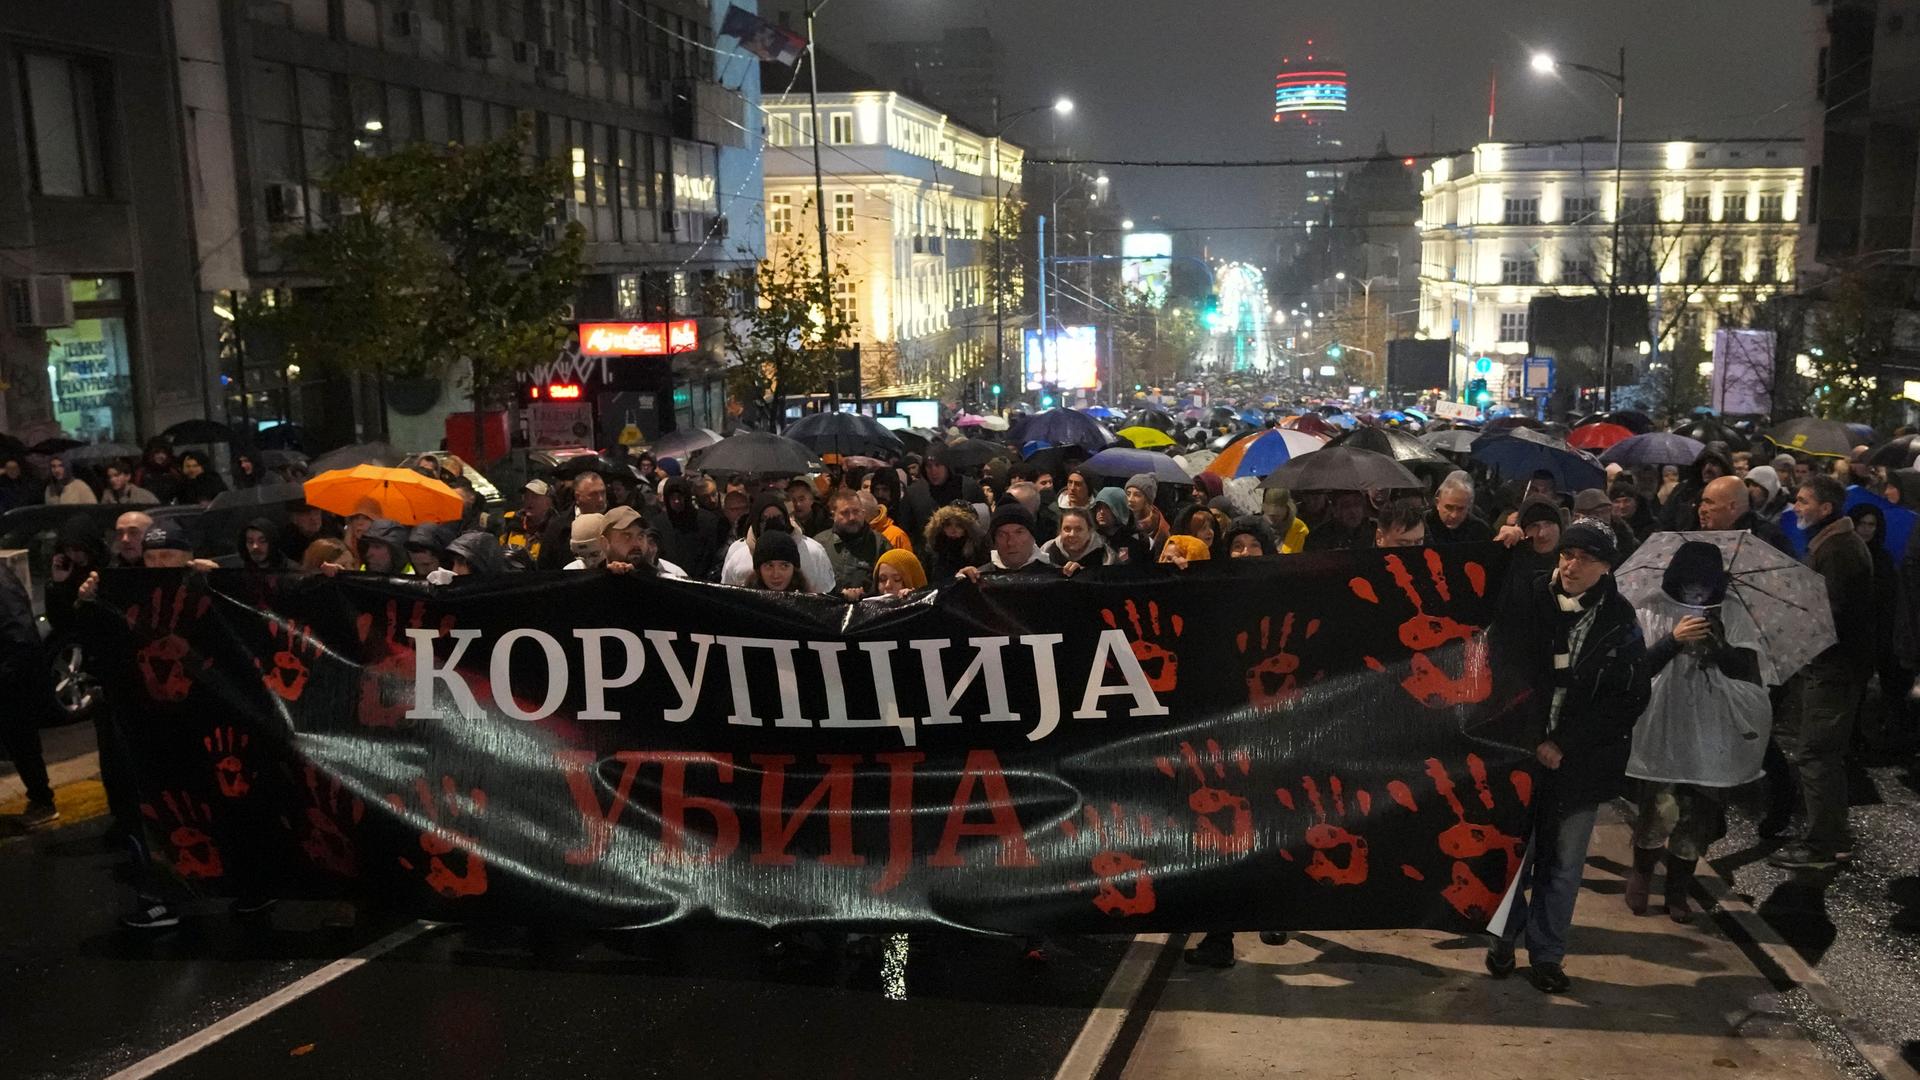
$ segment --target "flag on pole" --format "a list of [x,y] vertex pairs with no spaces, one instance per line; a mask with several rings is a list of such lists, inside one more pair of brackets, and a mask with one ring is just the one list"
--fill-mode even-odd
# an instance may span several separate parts
[[738,39],[745,50],[762,59],[793,66],[807,48],[808,42],[804,36],[788,28],[774,24],[736,5],[730,5],[722,24],[721,33]]

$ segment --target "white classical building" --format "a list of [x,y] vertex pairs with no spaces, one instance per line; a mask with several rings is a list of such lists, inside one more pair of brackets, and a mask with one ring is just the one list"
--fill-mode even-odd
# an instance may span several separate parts
[[[1529,350],[1529,303],[1538,296],[1599,296],[1607,291],[1615,199],[1615,151],[1611,140],[1535,145],[1480,144],[1469,153],[1435,160],[1422,176],[1420,336],[1454,341],[1454,385],[1465,385],[1467,365],[1478,356],[1513,364]],[[1710,336],[1721,320],[1792,284],[1803,187],[1802,148],[1797,140],[1721,140],[1709,141],[1628,142],[1621,160],[1622,291],[1644,297],[1659,319],[1662,348],[1686,333]]]
[[[826,138],[821,148],[830,249],[852,269],[842,299],[850,311],[870,393],[912,396],[945,396],[959,380],[990,366],[996,344],[989,270],[996,201],[1018,199],[1023,157],[1019,148],[960,126],[945,115],[892,91],[821,93],[817,112]],[[817,251],[812,146],[814,121],[804,94],[766,102],[765,223],[770,248],[796,242]],[[1007,331],[1009,353],[1018,354],[1018,323]]]

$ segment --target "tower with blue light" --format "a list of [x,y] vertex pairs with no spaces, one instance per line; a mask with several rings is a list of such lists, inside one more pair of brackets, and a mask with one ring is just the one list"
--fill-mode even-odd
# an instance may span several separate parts
[[[1277,155],[1284,159],[1316,159],[1342,156],[1345,146],[1344,117],[1349,105],[1350,86],[1345,66],[1321,53],[1311,37],[1303,49],[1285,57],[1275,79],[1272,118],[1275,126]],[[1345,167],[1337,164],[1310,164],[1279,169],[1275,222],[1280,228],[1278,251],[1283,257],[1304,247],[1312,231],[1324,224],[1328,207],[1344,179]]]

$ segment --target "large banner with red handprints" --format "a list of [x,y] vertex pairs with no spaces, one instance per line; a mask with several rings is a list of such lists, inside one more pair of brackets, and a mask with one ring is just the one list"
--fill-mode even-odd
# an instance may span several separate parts
[[446,586],[375,577],[134,570],[104,574],[94,657],[123,659],[106,675],[113,711],[131,746],[156,857],[197,888],[229,894],[318,897],[363,894],[433,917],[633,926],[702,919],[763,926],[956,927],[1009,933],[1483,926],[1520,863],[1531,795],[1534,695],[1525,671],[1503,661],[1493,617],[1505,553],[1493,546],[1289,556],[1052,578],[1018,575],[862,604],[594,572],[466,577]]

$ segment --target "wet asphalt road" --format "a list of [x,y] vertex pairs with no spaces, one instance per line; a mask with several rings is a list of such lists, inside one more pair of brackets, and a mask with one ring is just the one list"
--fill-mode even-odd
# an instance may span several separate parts
[[[1007,940],[937,933],[874,941],[873,955],[840,954],[768,972],[758,934],[718,932],[569,936],[505,928],[436,927],[156,1074],[166,1078],[248,1076],[651,1077],[797,1075],[849,1077],[1049,1078],[1072,1045],[1126,946],[1124,938],[1057,940],[1046,964],[1029,964]],[[0,1076],[29,1078],[103,1077],[134,1063],[410,923],[371,915],[350,928],[327,928],[328,905],[283,903],[264,919],[237,920],[215,901],[196,904],[179,930],[142,936],[116,928],[129,896],[114,879],[120,857],[103,847],[99,820],[0,843],[0,984],[7,988],[0,1014]]]
[[1839,872],[1785,871],[1768,866],[1764,859],[1783,843],[1760,840],[1754,828],[1759,804],[1739,806],[1729,815],[1729,835],[1712,849],[1711,862],[1787,942],[1827,980],[1846,1007],[1847,1018],[1899,1052],[1908,1063],[1920,1068],[1920,772],[1912,753],[1863,756],[1849,772],[1849,797],[1856,850],[1853,867]]

